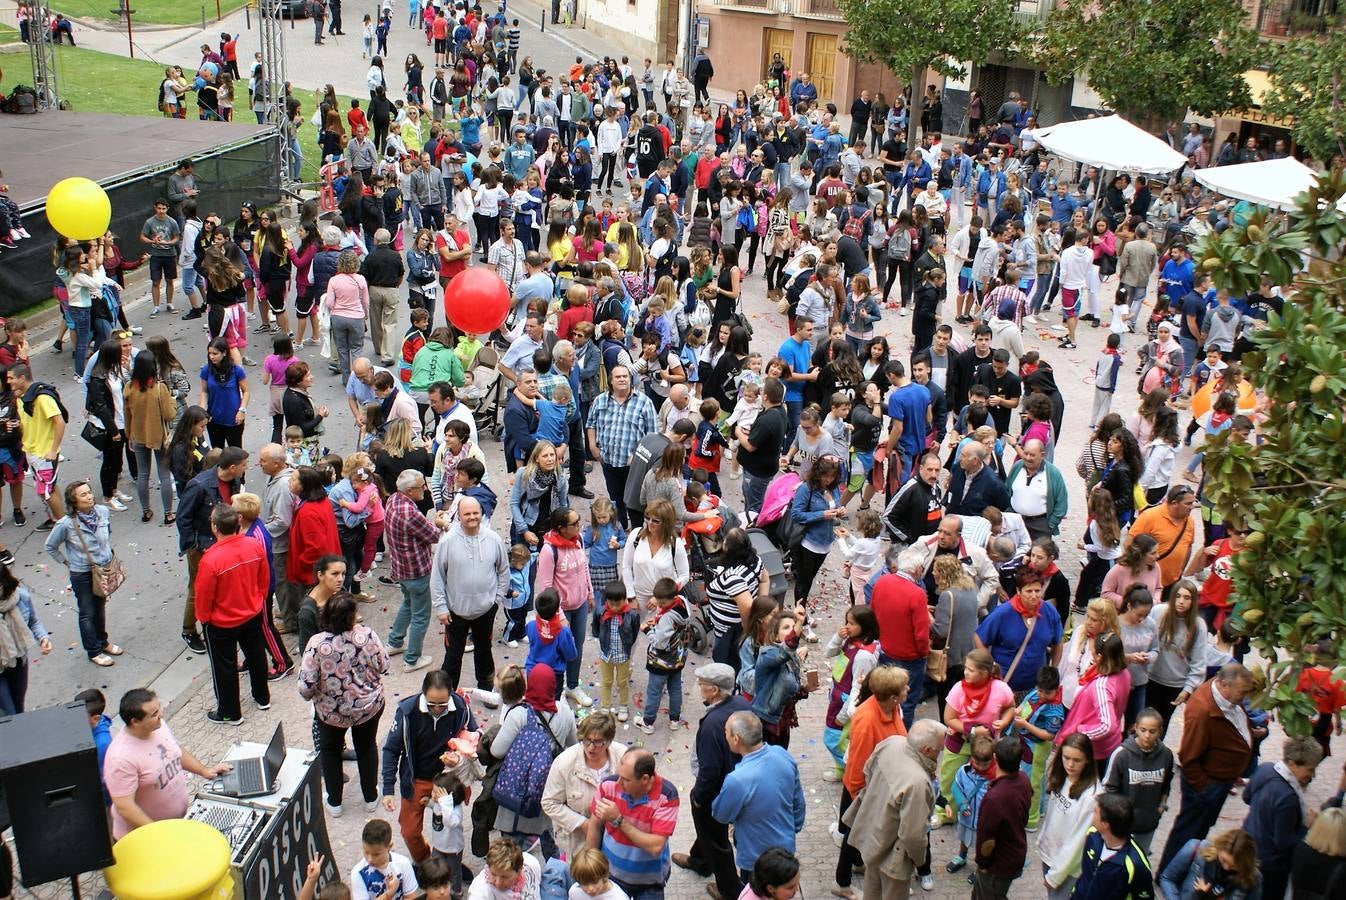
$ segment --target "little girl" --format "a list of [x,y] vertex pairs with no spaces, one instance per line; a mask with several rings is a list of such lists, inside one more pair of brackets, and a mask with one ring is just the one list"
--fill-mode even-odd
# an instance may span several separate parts
[[1082,610],[1092,598],[1098,597],[1106,574],[1121,554],[1122,532],[1117,519],[1112,494],[1108,489],[1100,486],[1089,492],[1086,532],[1076,546],[1087,551],[1087,561],[1081,572],[1075,595],[1075,607]]
[[430,801],[430,845],[434,854],[447,859],[454,874],[451,896],[456,897],[461,895],[462,885],[462,858],[465,848],[463,825],[463,810],[467,800],[467,789],[457,777],[448,772],[442,772],[434,778]]
[[295,357],[293,340],[288,334],[282,333],[273,337],[273,352],[263,360],[262,382],[270,387],[270,410],[272,418],[272,443],[281,443],[284,429],[284,416],[282,408],[282,398],[287,386],[285,375],[286,370]]
[[859,533],[858,537],[853,536],[845,527],[837,527],[838,545],[844,557],[843,572],[850,582],[850,604],[854,605],[857,597],[863,597],[865,587],[878,569],[883,555],[880,539],[882,532],[882,517],[877,510],[867,507],[859,510],[856,519],[856,529]]
[[998,667],[987,649],[976,649],[965,655],[962,680],[951,689],[946,701],[944,721],[950,730],[945,743],[945,751],[939,768],[940,794],[944,799],[946,808],[952,797],[952,785],[955,775],[971,754],[969,739],[976,732],[989,731],[992,737],[1002,734],[1013,719],[1015,710],[1013,691],[1000,677]]
[[591,522],[582,533],[582,544],[588,550],[589,569],[595,609],[601,609],[604,602],[604,588],[606,584],[619,578],[618,554],[626,542],[626,533],[615,518],[615,510],[611,501],[605,497],[598,497],[591,505]]
[[355,579],[362,582],[367,579],[377,548],[378,541],[384,530],[384,509],[378,489],[374,482],[374,473],[372,467],[360,466],[350,477],[350,482],[356,493],[356,500],[352,502],[343,499],[338,502],[341,508],[356,515],[367,514],[364,520],[366,527],[361,567]]
[[686,334],[683,346],[679,351],[679,359],[687,375],[687,384],[697,398],[702,397],[702,383],[700,377],[699,359],[702,349],[706,343],[706,329],[700,325],[690,327]]
[[531,595],[532,589],[529,573],[532,555],[527,546],[520,543],[512,546],[508,555],[510,570],[510,585],[506,602],[506,627],[499,641],[512,648],[518,648],[520,640],[528,641],[525,628],[527,616],[531,606]]
[[969,846],[975,844],[977,822],[980,804],[990,784],[997,776],[997,768],[993,752],[993,740],[989,734],[979,730],[970,740],[971,756],[968,762],[960,768],[955,776],[952,789],[960,849],[958,853],[946,866],[946,872],[954,873],[966,867]]
[[362,59],[368,58],[373,52],[374,47],[375,29],[370,15],[366,14],[363,18],[362,47]]

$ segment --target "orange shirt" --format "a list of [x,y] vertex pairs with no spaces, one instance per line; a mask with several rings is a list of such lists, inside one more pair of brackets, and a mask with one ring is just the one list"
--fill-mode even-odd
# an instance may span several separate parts
[[865,784],[864,768],[875,747],[884,740],[895,735],[905,736],[907,732],[902,720],[900,707],[895,707],[893,715],[887,717],[875,697],[871,696],[858,706],[851,720],[851,728],[842,783],[853,798]]
[[1306,693],[1313,698],[1317,710],[1320,714],[1327,715],[1334,713],[1346,706],[1346,683],[1333,678],[1330,669],[1311,667],[1301,672],[1297,686],[1297,692]]
[[1132,541],[1139,534],[1150,534],[1157,542],[1156,552],[1160,556],[1159,565],[1162,586],[1166,587],[1180,579],[1186,566],[1193,543],[1200,529],[1198,514],[1195,508],[1185,521],[1173,522],[1169,515],[1167,503],[1161,502],[1146,509],[1137,516],[1130,531]]

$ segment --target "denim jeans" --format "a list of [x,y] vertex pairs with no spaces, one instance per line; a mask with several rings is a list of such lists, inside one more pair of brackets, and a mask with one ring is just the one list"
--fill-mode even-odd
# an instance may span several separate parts
[[926,658],[911,660],[894,659],[880,653],[880,664],[900,666],[910,674],[909,685],[906,699],[901,703],[902,715],[904,724],[907,728],[911,727],[910,723],[914,720],[914,712],[923,695],[926,667]]
[[132,449],[138,462],[137,483],[137,493],[143,510],[150,510],[150,496],[149,489],[151,458],[157,463],[160,497],[165,515],[174,511],[173,500],[173,479],[168,462],[166,449],[155,449],[132,443]]
[[82,377],[87,359],[87,353],[92,334],[91,308],[79,308],[71,306],[69,310],[71,320],[74,324],[74,336],[73,347],[75,374]]
[[787,399],[784,404],[786,409],[788,421],[787,430],[787,440],[792,440],[798,431],[804,404],[803,400],[791,400]]
[[682,670],[667,672],[646,669],[648,677],[644,713],[644,721],[648,724],[653,724],[656,720],[660,702],[666,686],[669,694],[668,704],[669,720],[673,722],[681,719],[682,695]]
[[753,475],[744,468],[742,475],[742,483],[745,511],[749,513],[756,513],[760,511],[766,490],[771,480],[771,476],[759,477]]
[[630,900],[665,900],[665,887],[661,884],[656,885],[632,884],[613,877],[611,880],[613,884],[621,888]]
[[574,638],[576,652],[575,658],[567,664],[566,679],[566,688],[570,691],[580,687],[580,675],[583,659],[585,641],[589,631],[592,608],[591,603],[587,602],[575,610],[564,611]]
[[402,646],[405,638],[404,658],[407,665],[415,663],[422,654],[423,642],[430,619],[431,605],[429,589],[429,575],[400,581],[403,600],[389,632],[388,643],[390,647]]
[[1204,788],[1199,790],[1185,777],[1180,776],[1181,804],[1163,851],[1160,863],[1160,871],[1166,868],[1172,860],[1188,841],[1194,838],[1203,838],[1218,821],[1231,786],[1229,782],[1208,781]]
[[298,139],[294,138],[290,143],[292,158],[291,178],[296,181],[300,180],[301,167],[304,159],[301,145]]
[[102,653],[109,643],[106,631],[106,600],[95,596],[92,589],[92,574],[86,571],[81,573],[71,572],[70,577],[71,588],[77,602],[78,616],[78,627],[83,648],[90,659]]
[[1183,352],[1183,366],[1182,377],[1185,382],[1196,360],[1198,345],[1195,339],[1179,336],[1178,341]]

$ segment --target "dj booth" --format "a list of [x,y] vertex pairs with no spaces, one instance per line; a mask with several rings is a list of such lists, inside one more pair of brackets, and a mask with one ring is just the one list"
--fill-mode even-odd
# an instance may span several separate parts
[[[338,878],[326,830],[321,775],[315,756],[310,750],[287,747],[273,793],[244,799],[213,792],[214,783],[206,783],[190,807],[185,817],[206,823],[222,833],[230,843],[232,868],[236,887],[236,898],[297,900],[310,861],[320,854],[325,858],[318,888]],[[232,746],[223,761],[260,757],[266,750],[266,744],[243,741]]]

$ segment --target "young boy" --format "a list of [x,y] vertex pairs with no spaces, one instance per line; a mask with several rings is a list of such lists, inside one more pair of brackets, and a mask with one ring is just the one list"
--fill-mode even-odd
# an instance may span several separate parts
[[585,848],[577,853],[570,863],[570,873],[575,882],[569,889],[568,900],[629,900],[628,895],[619,887],[613,884],[610,878],[610,867],[607,859],[600,850],[593,848]]
[[292,468],[297,468],[301,466],[311,466],[313,462],[310,450],[305,446],[303,432],[299,425],[290,425],[284,430],[285,450],[285,456],[287,465]]
[[1313,698],[1317,712],[1313,725],[1312,735],[1322,748],[1324,758],[1330,755],[1330,739],[1333,733],[1340,735],[1343,729],[1342,720],[1342,710],[1346,705],[1346,684],[1332,677],[1332,661],[1335,657],[1334,647],[1325,639],[1316,642],[1313,648],[1313,665],[1301,672],[1296,690]]
[[568,447],[570,412],[570,405],[573,395],[569,385],[563,382],[555,385],[551,391],[552,397],[551,401],[540,395],[531,399],[519,398],[526,405],[532,407],[538,412],[539,418],[534,434],[537,439],[549,441],[555,447],[558,466],[564,464]]
[[1105,347],[1095,363],[1094,378],[1095,389],[1093,407],[1091,413],[1090,429],[1094,428],[1097,422],[1109,413],[1122,362],[1120,350],[1121,342],[1121,334],[1114,332],[1108,334]]
[[822,424],[823,430],[831,436],[835,445],[840,448],[849,447],[852,427],[849,422],[849,418],[852,405],[850,396],[846,392],[838,391],[831,396],[830,409]]
[[1099,795],[1093,814],[1093,825],[1085,838],[1080,873],[1072,894],[1072,900],[1112,900],[1116,898],[1137,898],[1153,896],[1153,878],[1147,858],[1131,838],[1134,812],[1129,799],[1113,794]]
[[398,363],[398,371],[399,379],[404,387],[410,384],[412,377],[412,364],[416,353],[426,345],[430,334],[430,312],[420,306],[413,306],[410,313],[410,324],[404,336],[401,346]]
[[[463,827],[463,810],[466,799],[466,789],[457,777],[447,772],[442,772],[434,778],[431,796],[431,818],[430,841],[432,855],[429,861],[446,864],[448,890],[437,896],[448,897],[458,900],[462,893],[462,857],[465,845]],[[423,886],[430,896],[432,887],[424,862],[422,866]]]
[[706,472],[708,484],[712,492],[717,495],[721,494],[718,476],[723,450],[730,445],[716,426],[721,410],[718,401],[707,397],[699,406],[701,421],[697,427],[688,463],[692,469]]
[[556,695],[558,699],[564,687],[567,664],[578,655],[574,636],[569,627],[567,618],[560,610],[560,595],[554,588],[547,588],[536,595],[536,616],[526,624],[527,639],[529,646],[524,668],[525,672],[531,671],[535,664],[544,664],[550,666],[556,674]]
[[531,554],[526,545],[520,543],[512,546],[509,552],[510,582],[506,600],[507,625],[499,642],[516,649],[521,639],[525,642],[529,640],[525,625],[531,602],[532,587],[529,575],[529,565],[531,561]]
[[353,867],[350,879],[352,900],[401,900],[415,896],[419,888],[410,858],[392,851],[392,830],[389,823],[381,819],[370,819],[362,830],[362,848],[363,860]]
[[1029,780],[1020,769],[1020,746],[1014,735],[1005,735],[995,742],[994,750],[998,777],[988,786],[982,799],[976,826],[975,852],[974,897],[983,898],[1009,897],[1011,884],[1024,870],[1027,845],[1025,828],[1032,792]]
[[324,865],[324,859],[321,855],[309,861],[306,871],[306,876],[298,895],[298,900],[351,900],[351,891],[347,886],[337,881],[332,881],[323,887],[321,891],[317,891],[317,882],[321,875]]
[[421,885],[424,890],[423,900],[458,900],[462,895],[462,864],[447,857],[431,856],[421,864]]
[[[639,612],[628,603],[626,586],[619,580],[611,580],[604,587],[605,604],[601,617],[595,621],[594,630],[600,646],[599,653],[600,682],[599,707],[613,712],[619,722],[626,723],[629,717],[631,653],[640,629]],[[618,689],[620,705],[614,708],[611,704],[614,679]]]
[[685,599],[679,595],[676,582],[670,578],[661,578],[654,584],[653,595],[657,607],[654,615],[642,625],[642,631],[649,636],[646,665],[648,677],[644,712],[639,727],[644,734],[652,734],[655,729],[655,720],[666,686],[668,690],[668,708],[671,731],[688,728],[688,723],[681,717],[682,695],[682,671],[685,666],[687,654],[687,627],[689,619],[689,610]]
[[1154,831],[1166,808],[1174,771],[1174,754],[1162,741],[1163,719],[1157,710],[1147,707],[1136,716],[1132,736],[1127,737],[1111,758],[1102,787],[1104,792],[1128,797],[1133,807],[1132,839],[1148,856]]
[[1035,688],[1027,694],[1016,713],[1015,722],[1023,747],[1023,762],[1031,764],[1029,776],[1033,792],[1028,821],[1028,831],[1036,831],[1041,811],[1043,775],[1057,734],[1064,723],[1065,711],[1061,695],[1059,669],[1046,664],[1037,672]]
[[[75,701],[84,703],[97,753],[98,766],[101,781],[106,752],[111,740],[111,730],[112,720],[104,712],[106,703],[104,694],[94,687],[80,692],[74,697]],[[111,806],[111,799],[104,782],[104,797],[106,806]]]
[[[1207,346],[1205,353],[1205,359],[1193,365],[1188,378],[1188,396],[1192,397],[1212,379],[1220,375],[1227,367],[1223,361],[1221,352],[1216,346]],[[1191,446],[1193,436],[1199,431],[1201,426],[1195,415],[1188,424],[1184,438],[1184,445]]]

